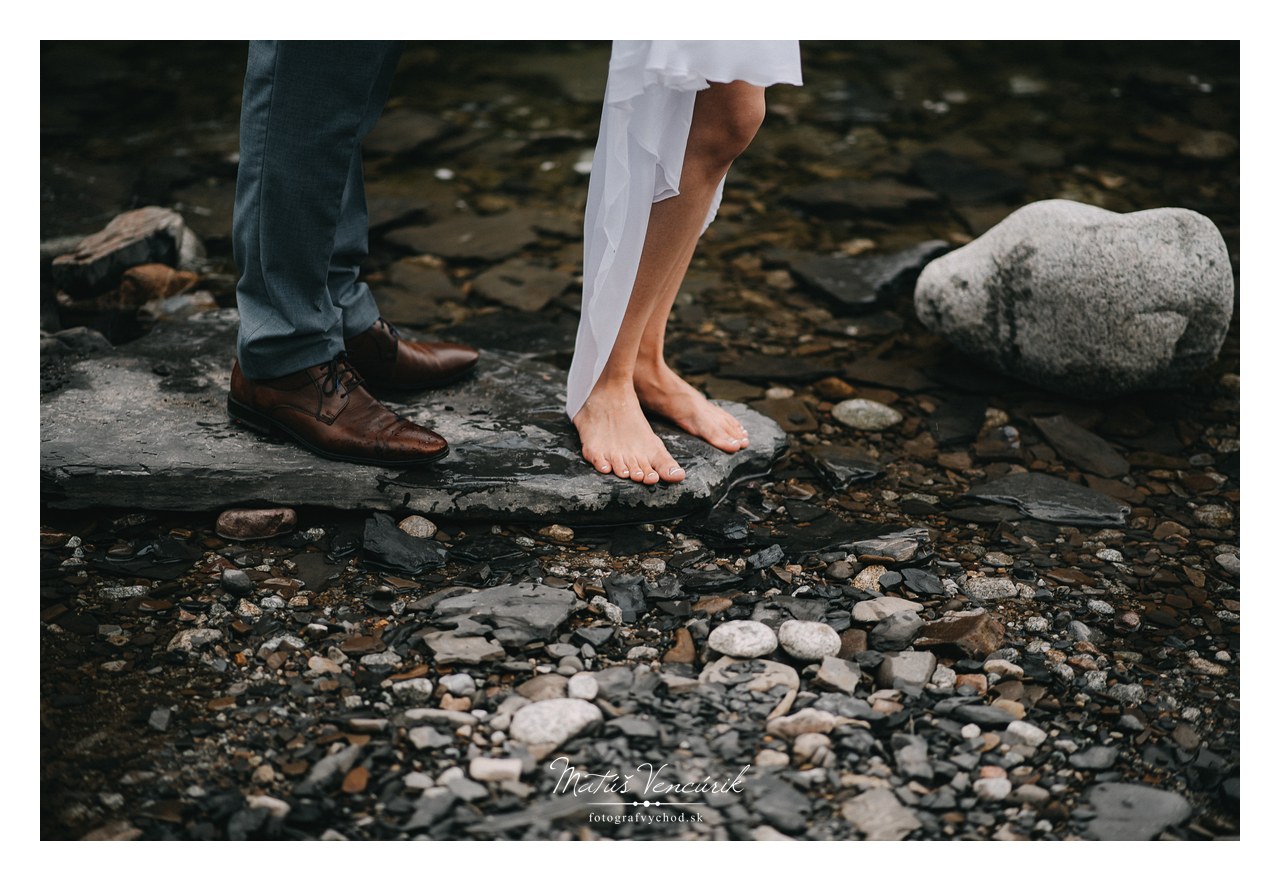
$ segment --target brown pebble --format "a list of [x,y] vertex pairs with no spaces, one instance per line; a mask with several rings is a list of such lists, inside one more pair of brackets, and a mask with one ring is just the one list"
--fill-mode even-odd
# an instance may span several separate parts
[[939,453],[937,457],[937,461],[940,466],[951,470],[960,471],[966,470],[973,467],[973,462],[971,456],[966,452],[960,451],[958,452],[951,452]]
[[848,383],[837,377],[826,377],[814,383],[814,391],[820,397],[828,401],[841,401],[855,396],[856,389]]
[[1174,536],[1186,537],[1190,535],[1189,529],[1182,525],[1172,521],[1162,521],[1153,531],[1153,536],[1158,542]]
[[368,783],[369,777],[369,773],[368,769],[362,766],[358,766],[351,769],[344,778],[341,789],[345,794],[357,794],[364,791]]
[[142,304],[155,299],[165,299],[187,291],[197,283],[200,277],[189,271],[176,270],[168,265],[157,263],[135,265],[124,272],[120,282],[120,291],[122,299],[127,303]]
[[1179,746],[1188,751],[1192,751],[1199,748],[1201,740],[1199,736],[1192,727],[1184,722],[1179,722],[1174,728],[1171,734],[1172,738]]
[[687,628],[681,627],[674,632],[675,645],[664,654],[662,658],[663,663],[678,664],[686,664],[693,663],[696,658],[696,651],[693,639]]
[[394,674],[388,678],[392,681],[402,681],[417,678],[424,676],[430,671],[430,667],[424,664],[420,664],[409,670]]
[[348,655],[373,653],[383,651],[385,646],[380,639],[367,635],[355,635],[349,637],[340,644],[340,649]]
[[956,687],[966,686],[967,685],[976,689],[979,694],[985,694],[988,687],[988,682],[987,677],[983,674],[957,674]]
[[733,601],[724,597],[707,597],[695,602],[692,608],[694,612],[704,612],[710,616],[714,615],[729,608],[733,605]]
[[953,647],[970,658],[984,658],[1001,647],[1005,633],[1004,625],[984,611],[979,614],[927,622],[914,645],[919,648],[937,646]]
[[1115,622],[1118,629],[1129,631],[1134,631],[1140,628],[1141,624],[1141,618],[1135,611],[1125,611],[1116,617]]
[[850,628],[840,633],[841,645],[837,657],[844,660],[852,660],[856,654],[867,650],[868,638],[866,631],[855,628]]
[[290,532],[296,527],[297,520],[295,510],[288,508],[272,508],[268,509],[229,509],[218,516],[214,531],[223,538],[234,540],[245,540],[270,538]]
[[441,697],[440,706],[446,710],[465,712],[471,710],[471,698],[468,696],[456,696],[446,694]]
[[282,764],[280,769],[283,774],[290,777],[297,777],[303,775],[308,771],[310,766],[308,762],[304,760],[299,760]]
[[1019,702],[1003,698],[992,701],[992,706],[1002,710],[1017,719],[1023,719],[1026,714],[1026,708]]

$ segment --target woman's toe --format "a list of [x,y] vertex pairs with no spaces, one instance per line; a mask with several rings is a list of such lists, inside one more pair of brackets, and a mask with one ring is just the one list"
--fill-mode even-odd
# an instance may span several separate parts
[[654,464],[660,480],[667,482],[678,482],[684,478],[684,471],[674,459],[667,455],[656,460]]

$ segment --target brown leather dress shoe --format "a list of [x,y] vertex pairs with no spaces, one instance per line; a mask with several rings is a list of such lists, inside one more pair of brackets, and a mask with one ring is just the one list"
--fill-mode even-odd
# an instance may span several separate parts
[[245,378],[237,361],[233,363],[227,406],[230,417],[260,432],[283,434],[317,455],[341,461],[378,466],[413,466],[437,461],[449,453],[445,438],[392,412],[363,388],[363,381],[343,353],[328,362],[275,379],[255,381]]
[[345,341],[351,362],[371,387],[390,390],[415,390],[441,387],[459,379],[473,369],[479,357],[478,351],[470,346],[446,342],[417,342],[403,339],[395,328],[384,319],[380,318],[368,330]]

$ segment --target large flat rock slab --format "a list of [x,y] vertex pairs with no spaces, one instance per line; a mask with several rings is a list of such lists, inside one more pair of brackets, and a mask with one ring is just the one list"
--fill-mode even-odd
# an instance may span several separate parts
[[328,461],[285,442],[268,439],[229,421],[224,407],[237,323],[233,309],[159,327],[137,342],[66,365],[66,384],[41,396],[41,502],[55,508],[118,507],[196,511],[265,503],[395,511],[469,519],[560,522],[572,525],[620,523],[676,517],[715,503],[737,479],[766,472],[787,445],[786,435],[773,421],[741,404],[725,403],[750,432],[751,448],[727,455],[669,426],[656,426],[669,450],[687,470],[684,482],[647,487],[598,474],[581,459],[575,431],[564,413],[565,373],[528,356],[486,350],[474,376],[447,390],[385,398],[395,410],[440,432],[451,442],[450,456],[426,469],[386,469]]

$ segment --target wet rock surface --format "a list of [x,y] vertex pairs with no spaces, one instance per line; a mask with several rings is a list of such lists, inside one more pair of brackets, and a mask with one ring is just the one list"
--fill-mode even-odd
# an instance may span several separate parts
[[576,437],[563,411],[564,374],[544,364],[500,352],[487,352],[476,377],[446,390],[388,400],[396,411],[443,434],[451,443],[450,457],[428,469],[402,470],[357,466],[341,468],[291,445],[263,437],[227,418],[225,400],[236,324],[234,312],[221,312],[157,329],[136,342],[78,360],[67,367],[63,387],[42,397],[41,475],[44,503],[67,508],[134,503],[152,508],[213,509],[259,502],[292,505],[321,505],[512,519],[554,516],[566,522],[596,523],[678,515],[715,502],[740,476],[764,472],[785,444],[781,430],[742,405],[727,404],[750,431],[752,446],[731,457],[668,426],[659,433],[689,474],[684,482],[649,488],[601,478],[582,460]]
[[[216,474],[170,488],[134,463],[121,474],[66,471],[84,487],[136,480],[137,494],[107,491],[92,509],[59,508],[57,484],[47,483],[40,538],[42,836],[52,839],[922,839],[1235,838],[1240,827],[1240,446],[1238,317],[1215,361],[1182,389],[1099,402],[1061,397],[992,373],[920,326],[909,295],[888,293],[857,315],[795,275],[788,256],[891,257],[936,239],[963,246],[1026,200],[1068,197],[1123,212],[1180,203],[1212,218],[1238,268],[1238,154],[1225,132],[1238,131],[1238,55],[1206,53],[1195,68],[1160,44],[840,44],[806,45],[806,89],[770,93],[770,119],[735,167],[673,314],[671,350],[680,370],[719,398],[795,413],[778,460],[714,505],[621,526],[544,514],[520,521],[500,498],[484,517],[402,505],[424,488],[394,474],[375,502],[333,501],[333,487],[358,470],[319,466],[299,475],[293,530],[273,537],[219,537],[215,519],[230,503],[191,513],[171,502]],[[411,43],[393,89],[396,114],[365,164],[375,222],[366,277],[379,297],[390,286],[418,331],[479,344],[500,376],[556,376],[573,344],[577,283],[520,316],[474,288],[478,276],[513,260],[574,276],[581,258],[577,236],[607,46],[514,44],[502,56],[464,42],[442,52]],[[173,205],[201,235],[210,254],[199,283],[223,308],[234,302],[229,228],[242,48],[199,42],[175,48],[172,101],[223,96],[141,132],[151,98],[118,115],[118,96],[166,88],[107,44],[78,44],[104,76],[82,84],[53,62],[42,112],[42,266],[133,205]],[[218,415],[198,431],[268,452],[274,470],[299,453],[233,432],[220,414],[230,343],[206,332],[219,316],[159,318],[146,338],[175,341],[168,354],[61,328],[51,278],[45,275],[41,383],[47,397],[87,388],[93,355],[116,342],[163,403]],[[774,644],[752,659],[718,654],[710,637],[731,622],[779,633],[789,622],[826,626],[840,638],[836,654],[805,660]],[[707,787],[678,797],[657,789],[574,794],[567,772],[635,774],[642,763],[667,764],[659,780]],[[391,235],[461,218],[504,218],[485,247]],[[560,401],[522,399],[513,381],[519,414],[472,413],[504,438],[563,415]],[[417,574],[386,566],[377,539],[386,525],[434,549]],[[903,417],[884,427],[845,425],[830,411],[850,399],[874,400]],[[115,433],[100,415],[126,403],[106,395],[41,427],[52,447],[61,419]],[[260,475],[233,494],[257,508],[287,504]],[[1101,440],[1128,468],[1055,421],[1058,416]],[[122,145],[100,154],[82,138],[86,127]],[[391,517],[365,544],[372,508]],[[969,495],[1011,477],[997,500]],[[197,430],[177,416],[163,431]]]

